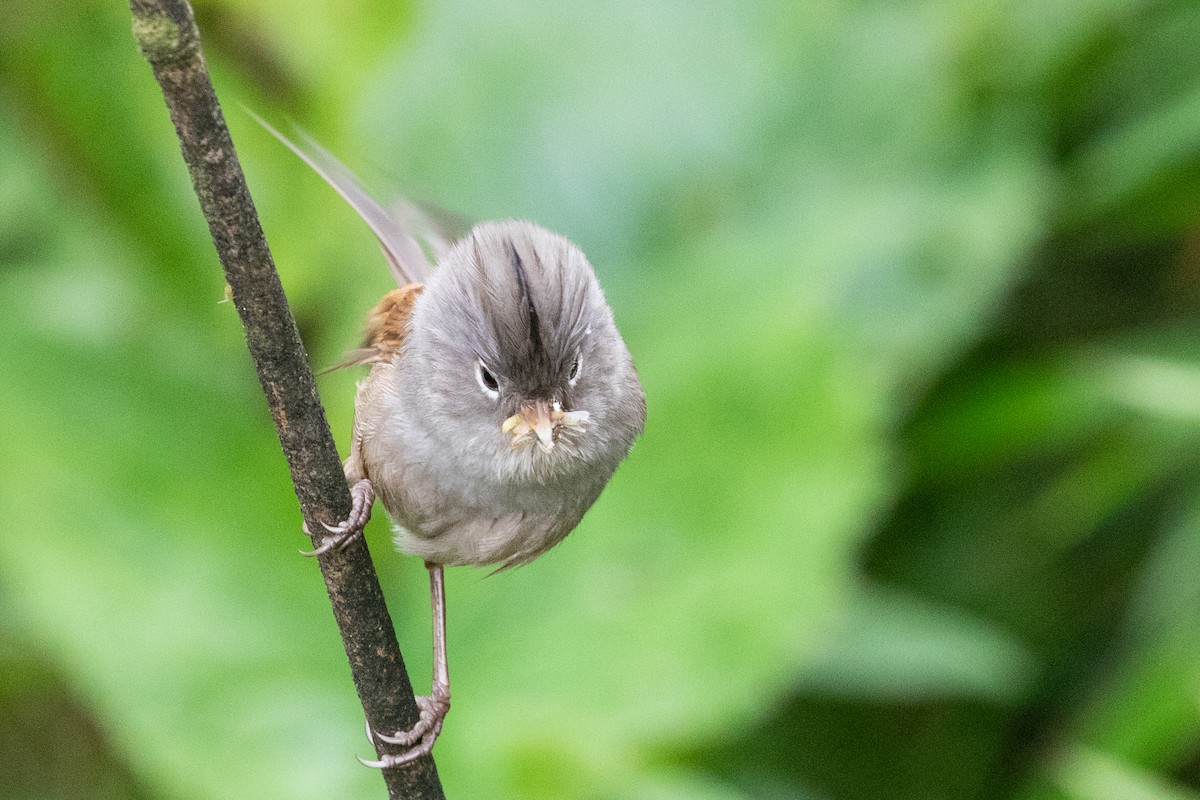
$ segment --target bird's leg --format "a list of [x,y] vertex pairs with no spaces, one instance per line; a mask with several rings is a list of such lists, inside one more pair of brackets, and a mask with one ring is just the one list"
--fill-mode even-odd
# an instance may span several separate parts
[[431,695],[416,698],[420,713],[417,723],[410,729],[390,734],[373,733],[368,725],[369,735],[383,742],[405,746],[410,749],[398,754],[386,754],[376,761],[359,760],[368,767],[386,768],[404,765],[430,753],[442,728],[445,717],[450,707],[450,691],[446,650],[444,573],[442,565],[426,562],[430,577],[431,600],[433,623],[433,682]]
[[[359,480],[351,486],[352,508],[347,518],[337,525],[322,524],[330,535],[322,537],[320,545],[311,551],[300,551],[305,556],[317,556],[335,549],[343,549],[362,536],[364,528],[371,515],[371,509],[375,496],[373,486],[368,479],[364,478]],[[310,533],[305,525],[305,533]]]

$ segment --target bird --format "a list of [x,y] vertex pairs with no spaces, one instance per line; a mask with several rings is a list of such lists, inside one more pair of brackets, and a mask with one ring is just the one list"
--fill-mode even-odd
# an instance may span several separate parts
[[444,567],[489,566],[499,572],[529,563],[562,541],[580,522],[645,428],[647,397],[590,262],[574,242],[526,220],[481,222],[457,239],[417,205],[401,200],[386,208],[371,197],[354,174],[309,135],[300,146],[260,119],[260,123],[336,190],[374,232],[397,284],[369,313],[363,343],[334,368],[367,365],[370,371],[357,387],[349,455],[343,463],[353,508],[306,556],[346,547],[361,536],[377,497],[393,522],[395,545],[401,552],[422,558],[429,573],[434,647],[432,693],[416,698],[421,716],[410,730],[367,733],[406,750],[361,763],[381,769],[405,765],[431,752],[451,703],[446,649]]

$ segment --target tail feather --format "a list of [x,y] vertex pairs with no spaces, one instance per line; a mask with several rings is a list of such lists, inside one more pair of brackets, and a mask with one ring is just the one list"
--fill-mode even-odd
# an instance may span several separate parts
[[[413,204],[404,203],[400,209],[407,220],[389,213],[364,190],[355,175],[334,156],[307,134],[300,133],[304,147],[290,140],[264,120],[252,112],[248,112],[256,121],[306,163],[349,203],[375,234],[399,286],[415,283],[423,283],[432,269],[418,241],[406,225],[406,221],[426,219]],[[440,242],[431,244],[435,249]]]

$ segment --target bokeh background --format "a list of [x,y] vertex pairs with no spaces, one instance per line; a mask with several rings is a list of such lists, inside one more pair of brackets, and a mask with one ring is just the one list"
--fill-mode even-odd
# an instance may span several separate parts
[[[207,56],[286,288],[316,366],[334,363],[390,280],[370,234],[340,200],[242,111],[307,128],[386,197],[402,193],[474,218],[530,217],[577,240],[594,262],[649,393],[648,430],[580,530],[534,565],[496,577],[460,569],[448,576],[454,708],[435,754],[451,798],[1184,800],[1200,793],[1200,4],[1146,0],[655,2],[205,0],[196,3]],[[352,759],[371,752],[315,563],[298,557],[300,516],[252,367],[156,84],[130,35],[127,7],[114,0],[6,0],[0,9],[0,790],[2,798],[310,798],[383,796],[381,780]],[[428,599],[421,563],[393,553],[382,513],[367,533],[417,687],[429,683]],[[320,379],[331,425],[345,448],[357,375],[343,371]]]

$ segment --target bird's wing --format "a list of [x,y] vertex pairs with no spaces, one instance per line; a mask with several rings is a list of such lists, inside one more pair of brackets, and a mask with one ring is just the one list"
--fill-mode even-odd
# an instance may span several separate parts
[[372,310],[368,318],[364,339],[360,347],[347,353],[343,361],[329,368],[325,372],[357,365],[387,363],[398,353],[403,346],[415,300],[425,287],[421,284],[411,283],[388,292]]
[[[413,204],[404,202],[397,207],[401,214],[390,214],[363,189],[360,182],[352,172],[313,138],[302,132],[297,134],[304,146],[292,141],[252,112],[248,112],[256,121],[306,163],[349,203],[376,235],[393,274],[400,286],[421,282],[427,279],[431,266],[413,230],[418,224],[431,230],[441,231],[432,220]],[[430,240],[430,247],[440,256],[439,241]]]

